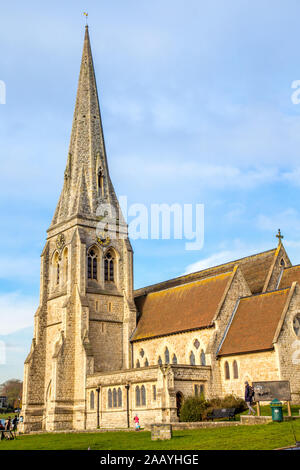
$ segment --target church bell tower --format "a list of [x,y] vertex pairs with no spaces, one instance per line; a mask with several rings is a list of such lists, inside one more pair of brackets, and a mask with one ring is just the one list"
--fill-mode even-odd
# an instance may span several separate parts
[[131,367],[129,339],[136,325],[136,313],[133,297],[133,253],[127,234],[127,228],[109,174],[88,26],[86,27],[76,102],[63,188],[49,229],[46,243],[41,257],[40,304],[34,318],[34,336],[30,352],[25,362],[22,414],[24,418],[23,431],[31,430],[84,429],[86,416],[86,377],[94,373],[127,369]]

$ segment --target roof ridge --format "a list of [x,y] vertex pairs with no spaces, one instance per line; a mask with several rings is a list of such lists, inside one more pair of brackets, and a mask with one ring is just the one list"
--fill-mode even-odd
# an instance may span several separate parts
[[291,289],[291,285],[290,287],[280,288],[282,289],[276,289],[269,291],[253,294],[247,296],[241,297],[240,298],[241,300],[252,297],[256,297],[265,295],[270,294],[278,293],[278,292]]
[[236,260],[229,261],[225,263],[210,267],[197,271],[172,278],[165,281],[161,281],[157,283],[151,284],[134,290],[134,292],[142,291],[144,289],[149,289],[157,287],[162,284],[164,283],[173,282],[177,280],[183,279],[185,277],[196,275],[201,273],[205,273],[205,271],[216,269],[220,268],[220,267],[235,263],[236,264],[240,261],[244,260],[247,258],[252,258],[256,256],[261,255],[268,253],[271,253],[272,251],[276,252],[277,248],[278,247],[275,248],[243,257]]
[[293,268],[297,268],[300,267],[300,262],[299,264],[290,266],[287,266],[283,268],[283,271]]

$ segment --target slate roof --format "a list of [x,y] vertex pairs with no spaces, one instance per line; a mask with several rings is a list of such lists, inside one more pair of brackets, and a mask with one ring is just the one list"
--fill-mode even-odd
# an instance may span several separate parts
[[221,347],[218,354],[220,356],[269,350],[273,348],[273,340],[291,289],[290,288],[279,290],[240,299],[238,306]]
[[233,273],[231,271],[212,277],[182,285],[151,293],[146,296],[141,296],[136,299],[136,304],[141,316],[134,334],[132,341],[151,338],[189,330],[202,328],[211,326],[215,315],[222,299],[226,288],[230,281]]

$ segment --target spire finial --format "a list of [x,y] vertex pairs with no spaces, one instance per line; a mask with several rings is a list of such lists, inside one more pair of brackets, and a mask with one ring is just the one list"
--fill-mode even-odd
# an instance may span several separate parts
[[282,243],[282,239],[285,237],[281,234],[281,230],[279,228],[278,230],[278,234],[275,236],[278,238],[279,242],[278,244],[281,245]]
[[87,12],[83,12],[83,14],[86,18],[86,27],[88,27],[88,13]]

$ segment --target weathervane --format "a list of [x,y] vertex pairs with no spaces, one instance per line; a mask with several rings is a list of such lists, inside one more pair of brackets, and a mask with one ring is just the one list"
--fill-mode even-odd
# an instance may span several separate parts
[[86,25],[88,25],[88,13],[87,12],[83,12],[83,14],[86,18]]
[[282,243],[282,239],[285,237],[281,234],[281,230],[279,228],[278,230],[278,234],[275,236],[278,238],[279,242],[280,245]]

